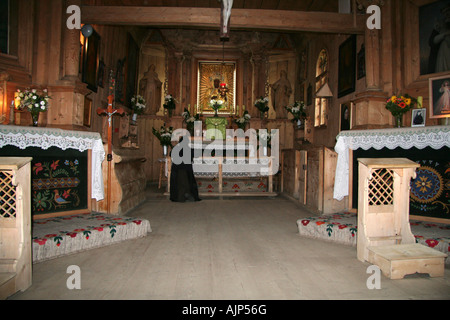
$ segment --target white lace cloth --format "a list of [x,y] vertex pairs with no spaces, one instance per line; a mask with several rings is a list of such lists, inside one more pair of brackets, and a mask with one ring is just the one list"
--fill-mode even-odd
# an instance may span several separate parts
[[334,192],[333,199],[341,200],[349,194],[349,164],[351,160],[349,157],[349,150],[355,150],[361,148],[365,150],[372,148],[379,150],[383,148],[394,149],[398,147],[405,149],[409,149],[413,147],[420,149],[427,147],[431,147],[434,149],[439,149],[443,147],[450,147],[450,126],[432,126],[428,127],[383,129],[377,130],[358,130],[342,131],[337,137],[337,142],[335,146],[335,151],[338,155],[335,177]]
[[96,132],[72,131],[54,128],[36,127],[29,127],[2,125],[0,127],[0,148],[9,145],[24,149],[28,147],[39,147],[45,150],[51,147],[57,147],[63,150],[70,149],[75,149],[81,152],[91,149],[92,170],[91,175],[92,191],[91,196],[98,201],[104,199],[104,189],[102,169],[102,163],[105,157],[105,152],[100,134]]

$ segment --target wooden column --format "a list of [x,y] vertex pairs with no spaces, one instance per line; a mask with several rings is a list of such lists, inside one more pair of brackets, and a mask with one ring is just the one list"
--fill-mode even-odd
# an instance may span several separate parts
[[[63,79],[78,79],[79,71],[80,49],[81,49],[80,36],[80,30],[74,29],[69,29],[63,25],[63,52],[64,56],[63,65]],[[66,0],[64,8],[65,9],[70,5],[76,5],[80,6],[82,1],[78,0],[72,0],[70,1]]]

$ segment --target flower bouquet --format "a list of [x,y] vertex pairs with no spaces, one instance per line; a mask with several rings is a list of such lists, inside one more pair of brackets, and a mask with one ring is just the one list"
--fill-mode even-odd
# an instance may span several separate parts
[[48,95],[47,89],[42,90],[42,94],[38,94],[36,89],[31,90],[27,89],[23,92],[18,89],[15,98],[17,101],[18,109],[23,110],[29,111],[31,114],[33,122],[33,127],[38,125],[39,112],[44,112],[48,110],[48,102],[50,98]]
[[145,99],[141,96],[139,95],[135,95],[135,96],[131,98],[131,104],[133,111],[133,121],[136,121],[136,117],[144,112],[144,110],[146,107],[146,103]]
[[292,121],[297,124],[298,127],[300,127],[302,123],[307,117],[307,115],[305,111],[305,105],[303,101],[297,101],[291,106],[289,106],[285,107],[287,111],[293,115],[293,117]]
[[386,105],[386,109],[389,110],[396,120],[396,127],[401,127],[402,125],[402,120],[403,114],[407,112],[412,109],[417,102],[417,99],[413,98],[407,94],[403,95],[399,97],[395,95],[388,99]]
[[166,128],[165,126],[161,126],[160,130],[155,130],[157,129],[153,128],[152,129],[153,134],[157,137],[163,147],[164,152],[164,156],[167,156],[168,147],[172,147],[172,139],[173,127]]
[[250,121],[251,117],[249,113],[248,115],[248,111],[244,111],[244,112],[243,116],[235,120],[235,123],[239,126],[237,127],[245,131],[246,124]]
[[195,121],[199,121],[199,114],[194,115],[196,116],[191,116],[189,110],[185,108],[183,114],[182,112],[182,116],[184,119],[183,121],[186,123],[187,129],[190,133],[192,137],[193,135],[193,133]]
[[176,102],[175,98],[171,95],[170,94],[166,96],[165,97],[165,102],[163,105],[164,108],[167,109],[169,116],[169,118],[172,114],[172,113],[176,106],[175,103]]
[[265,115],[265,114],[269,109],[268,105],[269,99],[266,97],[260,97],[260,99],[256,100],[254,104],[256,108],[260,111],[260,115],[261,119],[264,119]]
[[215,117],[218,117],[218,110],[222,108],[224,104],[224,101],[220,99],[212,99],[209,104],[211,108],[215,111]]

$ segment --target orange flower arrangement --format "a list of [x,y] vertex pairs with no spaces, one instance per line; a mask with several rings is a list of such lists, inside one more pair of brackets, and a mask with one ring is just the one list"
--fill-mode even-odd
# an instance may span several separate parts
[[399,97],[394,95],[395,96],[393,96],[387,100],[386,109],[387,109],[391,112],[394,117],[397,117],[402,115],[414,107],[414,106],[417,102],[417,99],[413,98],[406,94]]

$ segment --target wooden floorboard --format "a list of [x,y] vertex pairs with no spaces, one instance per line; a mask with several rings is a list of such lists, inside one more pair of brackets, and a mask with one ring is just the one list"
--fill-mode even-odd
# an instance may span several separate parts
[[[296,220],[313,215],[294,202],[283,197],[265,198],[204,199],[200,202],[172,203],[166,197],[150,195],[148,200],[127,215],[149,219],[153,231],[146,237],[43,262],[33,265],[33,286],[26,291],[15,294],[11,299],[137,299],[160,300],[247,300],[356,299],[450,299],[450,270],[446,269],[443,278],[420,278],[397,280],[381,279],[382,290],[369,290],[366,285],[368,265],[357,260],[356,248],[302,237],[298,233]],[[68,275],[66,271],[69,265],[78,265],[81,270],[81,290],[68,290],[66,286]]]

